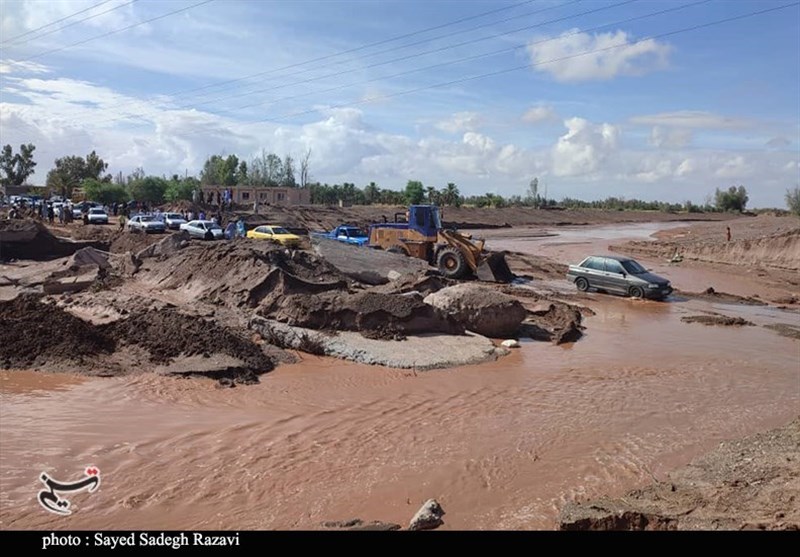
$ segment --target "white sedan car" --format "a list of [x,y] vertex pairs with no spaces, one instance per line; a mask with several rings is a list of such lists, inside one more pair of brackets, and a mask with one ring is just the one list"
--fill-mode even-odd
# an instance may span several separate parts
[[181,225],[187,222],[180,213],[169,212],[171,213],[163,213],[162,219],[166,226],[171,229],[179,230]]
[[184,230],[188,232],[190,237],[207,240],[213,240],[222,239],[224,236],[224,231],[219,225],[212,221],[206,220],[194,220],[180,225],[180,230]]
[[138,215],[131,217],[127,224],[128,229],[132,232],[157,233],[164,233],[166,230],[164,223],[158,220],[154,216],[148,215]]
[[88,214],[88,224],[108,224],[109,220],[108,214],[101,208],[90,208]]

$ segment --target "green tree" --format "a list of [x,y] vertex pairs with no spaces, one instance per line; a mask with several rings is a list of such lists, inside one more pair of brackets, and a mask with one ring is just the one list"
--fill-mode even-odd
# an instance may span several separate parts
[[110,182],[112,179],[111,175],[100,176],[107,171],[108,164],[99,157],[94,150],[85,157],[85,170],[86,174],[85,179],[89,179],[100,180],[104,182]]
[[180,200],[192,200],[194,191],[199,188],[200,184],[198,180],[193,177],[189,177],[182,179],[177,176],[173,176],[173,178],[168,182],[164,193],[164,197],[166,201],[172,202]]
[[795,186],[793,189],[787,190],[785,198],[788,207],[791,212],[799,216],[800,216],[800,186]]
[[79,186],[83,181],[89,179],[106,182],[111,182],[111,175],[100,176],[106,171],[108,165],[93,150],[86,158],[79,156],[66,156],[55,160],[55,167],[47,174],[47,186],[52,191],[59,191],[63,197],[70,197],[74,188]]
[[131,196],[134,200],[147,202],[153,204],[159,204],[163,203],[168,184],[164,179],[157,177],[149,176],[141,179],[135,180],[129,184],[129,188]]
[[423,202],[425,198],[425,190],[422,182],[409,180],[407,183],[405,190],[405,202],[410,205],[415,204],[419,204]]
[[[225,157],[218,155],[213,155],[207,158],[201,171],[200,180],[203,185],[228,186],[234,186],[242,179],[240,165],[238,157],[232,154]],[[246,182],[246,176],[247,168],[245,164],[244,171],[245,175],[242,183]]]
[[249,184],[248,167],[246,161],[240,161],[236,177],[237,183],[238,185]]
[[370,182],[364,189],[364,195],[366,204],[372,204],[378,201],[380,194],[380,190],[375,182]]
[[265,175],[265,185],[272,187],[279,185],[283,178],[284,172],[282,160],[276,155],[271,153],[266,156]]
[[33,159],[33,152],[36,147],[32,144],[24,144],[20,145],[20,153],[14,154],[10,144],[4,146],[0,155],[0,171],[2,174],[0,181],[0,185],[21,185],[25,183],[28,177],[35,173],[34,168],[37,164]]
[[541,203],[541,199],[538,192],[539,186],[539,182],[538,177],[534,177],[530,182],[527,194],[524,202],[527,205],[535,207],[539,207]]
[[114,183],[104,182],[91,178],[82,181],[81,186],[85,195],[88,200],[99,202],[105,205],[110,205],[114,203],[125,203],[129,198],[128,193],[124,186]]
[[718,209],[724,211],[734,211],[743,212],[749,199],[745,188],[741,185],[737,187],[732,185],[728,190],[720,190],[718,187],[715,192],[715,204]]
[[292,156],[286,155],[283,162],[283,171],[281,176],[280,185],[286,187],[296,187],[295,171],[294,166],[294,162]]
[[446,187],[442,190],[440,198],[443,204],[451,206],[460,206],[460,193],[458,188],[455,183],[448,183]]

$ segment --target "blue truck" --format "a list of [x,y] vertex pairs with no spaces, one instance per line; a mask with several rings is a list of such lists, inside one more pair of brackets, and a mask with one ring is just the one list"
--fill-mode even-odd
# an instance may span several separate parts
[[363,230],[357,226],[353,225],[341,225],[328,232],[311,232],[310,235],[313,238],[321,238],[335,240],[344,243],[360,246],[364,246],[368,244],[369,238],[368,234]]

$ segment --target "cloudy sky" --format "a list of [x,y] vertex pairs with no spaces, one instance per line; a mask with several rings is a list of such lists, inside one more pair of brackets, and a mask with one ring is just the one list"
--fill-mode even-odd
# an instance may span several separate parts
[[701,202],[718,187],[745,184],[755,207],[782,206],[784,192],[800,182],[800,8],[796,0],[423,0],[167,0],[0,0],[0,141],[5,144],[35,143],[38,168],[31,182],[42,183],[55,158],[97,150],[114,174],[142,167],[150,174],[197,174],[208,155],[234,153],[247,160],[264,150],[301,157],[309,148],[312,180],[402,187],[409,178],[440,187],[452,181],[466,194],[522,194],[536,175],[551,197],[603,198],[607,196]]

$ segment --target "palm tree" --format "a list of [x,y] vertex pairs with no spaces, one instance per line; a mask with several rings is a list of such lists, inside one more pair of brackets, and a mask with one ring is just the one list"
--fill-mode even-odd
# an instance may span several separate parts
[[452,205],[457,205],[460,197],[460,193],[458,188],[455,183],[448,183],[445,189],[443,190],[442,195],[443,202],[447,205],[454,206]]
[[376,202],[379,200],[380,190],[375,182],[370,182],[369,185],[364,188],[364,192],[365,198],[367,204],[371,204]]

